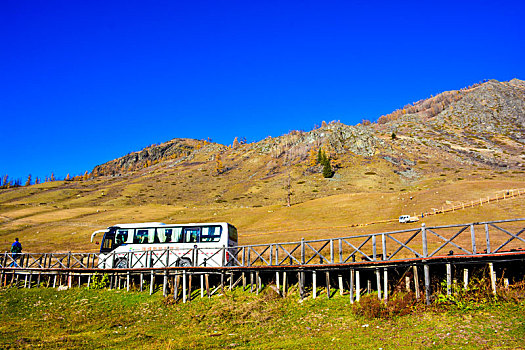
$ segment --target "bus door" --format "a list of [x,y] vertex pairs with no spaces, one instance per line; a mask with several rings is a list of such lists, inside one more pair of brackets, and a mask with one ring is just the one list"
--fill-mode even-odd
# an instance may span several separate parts
[[100,250],[100,253],[108,253],[112,251],[115,247],[115,229],[111,229],[105,233],[102,242]]

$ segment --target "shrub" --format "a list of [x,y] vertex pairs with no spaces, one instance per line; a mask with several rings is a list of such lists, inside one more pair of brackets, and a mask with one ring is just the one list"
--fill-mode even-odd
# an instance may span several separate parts
[[109,278],[108,274],[98,275],[100,274],[95,274],[92,279],[90,285],[89,289],[102,289],[106,288],[109,284]]
[[359,302],[353,305],[353,311],[358,315],[368,318],[389,318],[395,316],[401,316],[412,313],[416,310],[418,305],[424,305],[416,300],[415,293],[404,293],[400,292],[392,295],[387,302],[378,299],[377,293],[373,293],[363,296]]

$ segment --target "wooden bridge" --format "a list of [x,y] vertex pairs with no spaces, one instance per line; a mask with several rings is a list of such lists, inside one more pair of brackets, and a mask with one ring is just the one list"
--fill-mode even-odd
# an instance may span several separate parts
[[[455,280],[462,279],[462,285],[468,284],[469,272],[487,268],[494,294],[497,287],[497,275],[508,269],[524,274],[519,265],[525,260],[525,238],[521,236],[525,229],[525,218],[515,219],[429,227],[425,226],[397,231],[313,240],[240,246],[233,248],[204,248],[185,249],[183,255],[192,262],[192,266],[178,266],[178,261],[173,258],[173,249],[125,253],[141,255],[136,261],[147,261],[142,267],[131,266],[121,269],[103,267],[114,266],[117,259],[123,259],[122,254],[101,255],[97,253],[28,253],[18,254],[4,253],[0,255],[0,285],[5,286],[15,286],[29,288],[40,286],[70,288],[74,286],[91,286],[104,275],[108,276],[108,287],[141,290],[148,284],[150,295],[162,286],[164,295],[173,294],[174,298],[186,302],[199,295],[210,297],[215,294],[242,285],[242,289],[257,293],[270,284],[279,294],[286,294],[290,286],[297,287],[302,299],[309,295],[315,299],[320,286],[324,287],[329,298],[333,293],[332,286],[336,286],[341,294],[349,294],[350,302],[359,301],[362,292],[377,291],[378,298],[386,300],[392,287],[414,290],[418,299],[422,288],[427,304],[431,301],[432,287],[436,281],[446,280],[447,293],[451,292]],[[208,249],[211,255],[220,255],[225,266],[215,267],[207,266],[207,259],[199,260],[199,256]]]

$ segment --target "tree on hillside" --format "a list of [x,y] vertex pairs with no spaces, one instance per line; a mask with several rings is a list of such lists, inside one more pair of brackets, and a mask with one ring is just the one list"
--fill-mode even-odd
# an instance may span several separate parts
[[235,138],[232,145],[232,149],[234,149],[238,148],[240,144],[237,137],[235,137]]
[[329,178],[333,177],[334,173],[330,164],[330,159],[327,158],[324,162],[323,165],[323,177],[325,178]]
[[35,179],[35,184],[39,184],[41,181],[37,176]]
[[291,175],[288,173],[287,181],[286,182],[285,189],[287,193],[286,198],[286,206],[289,207],[291,206],[291,197],[293,193],[292,191],[291,180]]
[[5,176],[4,174],[2,181],[1,185],[3,185],[0,187],[4,188],[7,188],[9,176],[6,174]]
[[218,153],[215,158],[216,162],[215,171],[216,169],[217,174],[221,174],[223,172],[224,168],[221,158],[221,154],[219,153]]
[[49,181],[56,181],[56,179],[54,173],[52,173],[50,178]]
[[30,186],[32,181],[32,177],[31,174],[29,174],[25,184],[25,186]]
[[319,148],[318,152],[317,153],[317,163],[322,164],[323,160],[323,153],[322,148]]
[[71,181],[71,178],[69,173],[68,173],[65,178],[65,181]]
[[317,163],[317,153],[313,147],[309,149],[309,166],[315,166]]

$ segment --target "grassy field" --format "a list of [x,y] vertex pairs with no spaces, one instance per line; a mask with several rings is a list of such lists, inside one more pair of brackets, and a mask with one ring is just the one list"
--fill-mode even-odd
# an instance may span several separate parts
[[387,318],[367,318],[356,314],[347,297],[336,296],[329,300],[325,298],[299,300],[296,293],[281,299],[269,288],[257,296],[239,290],[210,299],[196,299],[186,304],[172,304],[158,293],[150,297],[147,293],[80,289],[62,291],[51,289],[0,289],[0,348],[77,348],[178,349],[196,348],[259,349],[305,349],[334,348],[373,349],[450,349],[525,349],[525,304],[517,302],[490,302],[482,306],[463,309],[418,306],[418,312]]

